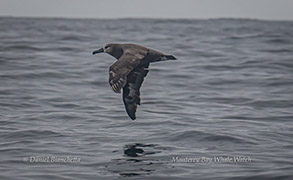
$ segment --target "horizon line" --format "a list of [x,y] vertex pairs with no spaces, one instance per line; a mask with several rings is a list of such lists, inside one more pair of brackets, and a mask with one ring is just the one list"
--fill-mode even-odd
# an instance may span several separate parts
[[293,20],[285,19],[266,19],[259,18],[239,17],[209,17],[203,18],[205,17],[200,18],[182,17],[101,17],[103,18],[97,17],[69,17],[63,16],[65,17],[59,16],[24,16],[4,15],[0,15],[0,18],[22,18],[41,19],[71,19],[82,20],[86,19],[101,20],[116,20],[139,19],[161,20],[244,20],[263,21],[283,21],[292,22]]

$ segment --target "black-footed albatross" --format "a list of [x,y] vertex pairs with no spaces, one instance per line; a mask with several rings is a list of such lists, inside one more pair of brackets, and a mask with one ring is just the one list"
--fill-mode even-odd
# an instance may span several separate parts
[[177,60],[173,55],[167,55],[162,53],[139,45],[133,44],[118,44],[110,43],[99,49],[93,52],[93,55],[99,53],[105,52],[119,60],[109,67],[109,83],[115,93],[121,93],[121,88],[123,88],[123,100],[125,107],[127,113],[132,120],[136,119],[136,114],[137,105],[140,105],[140,88],[145,77],[149,71],[148,67],[150,63],[168,60]]

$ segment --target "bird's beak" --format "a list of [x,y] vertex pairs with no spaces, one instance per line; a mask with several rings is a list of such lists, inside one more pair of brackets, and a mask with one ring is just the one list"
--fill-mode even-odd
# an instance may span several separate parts
[[94,55],[95,54],[104,52],[104,48],[101,48],[95,51],[94,50],[92,54]]

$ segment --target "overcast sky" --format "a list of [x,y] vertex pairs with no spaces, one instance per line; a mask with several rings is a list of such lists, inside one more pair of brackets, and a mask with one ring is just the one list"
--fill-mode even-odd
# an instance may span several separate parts
[[0,16],[18,16],[41,17],[62,17],[85,18],[125,18],[129,17],[133,18],[137,17],[154,18],[222,18],[248,18],[272,20],[293,20],[293,0],[0,0]]

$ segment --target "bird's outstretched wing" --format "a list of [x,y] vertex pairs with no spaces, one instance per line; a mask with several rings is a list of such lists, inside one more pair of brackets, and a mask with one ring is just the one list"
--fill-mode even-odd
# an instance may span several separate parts
[[149,71],[150,70],[146,70],[149,66],[149,64],[144,64],[146,65],[141,65],[137,67],[132,71],[131,71],[127,77],[127,81],[126,84],[123,89],[123,100],[125,107],[127,113],[132,120],[136,119],[135,112],[136,114],[137,105],[140,105],[140,88],[145,77]]
[[127,81],[127,77],[129,73],[133,71],[141,62],[141,60],[147,55],[143,53],[132,53],[126,50],[122,56],[112,65],[110,66],[109,73],[109,83],[112,88],[114,92],[119,93],[121,92],[121,88],[122,88],[126,85]]

